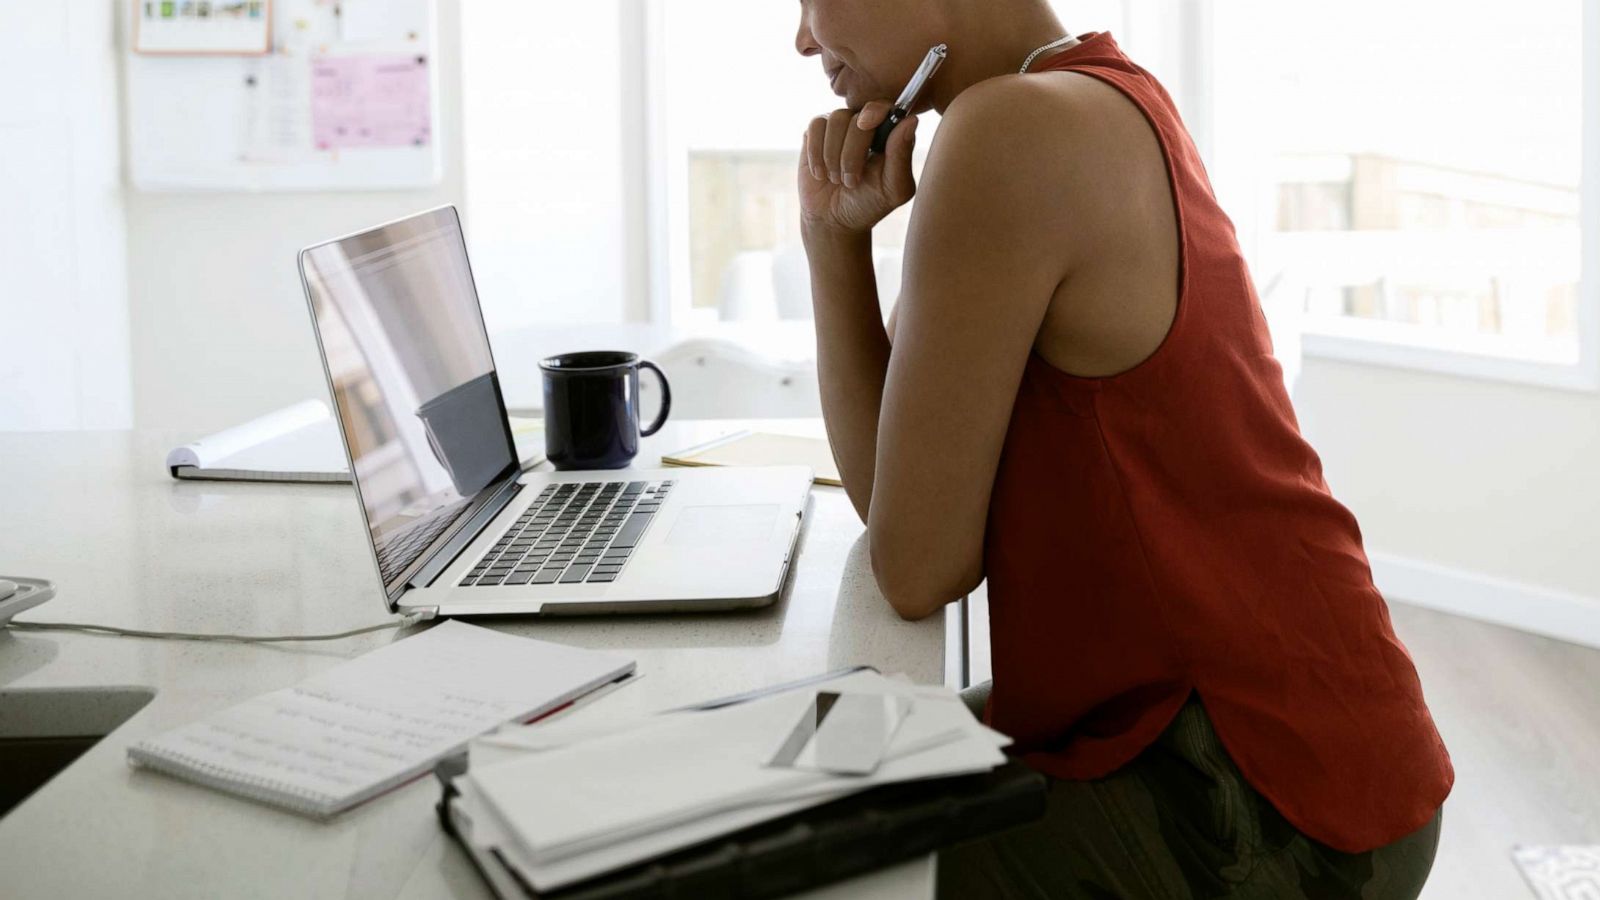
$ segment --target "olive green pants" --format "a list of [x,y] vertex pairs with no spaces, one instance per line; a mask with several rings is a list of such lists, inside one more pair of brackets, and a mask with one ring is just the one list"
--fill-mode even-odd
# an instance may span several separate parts
[[[1164,900],[1209,900],[1215,898],[1311,898],[1333,900],[1415,900],[1432,866],[1440,831],[1439,816],[1413,834],[1376,850],[1355,854],[1340,853],[1300,833],[1245,781],[1220,743],[1200,702],[1193,697],[1159,739],[1126,767],[1093,782],[1049,779],[1048,808],[1043,820],[939,853],[938,895],[946,900],[1013,898]],[[969,705],[980,711],[990,686],[986,683],[963,693]]]

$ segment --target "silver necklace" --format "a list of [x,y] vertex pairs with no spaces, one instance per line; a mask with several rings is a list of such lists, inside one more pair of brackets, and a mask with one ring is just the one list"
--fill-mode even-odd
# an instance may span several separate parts
[[1035,50],[1027,56],[1018,74],[1026,74],[1030,66],[1041,54],[1060,47],[1076,43],[1077,39],[1070,34],[1064,37],[1043,46]]

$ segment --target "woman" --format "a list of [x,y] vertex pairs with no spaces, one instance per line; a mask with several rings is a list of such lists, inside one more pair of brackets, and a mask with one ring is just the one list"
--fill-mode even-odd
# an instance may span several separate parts
[[[982,713],[1051,784],[1043,821],[940,855],[940,886],[947,897],[1416,897],[1431,865],[1453,769],[1372,579],[1355,519],[1331,497],[1315,453],[1300,435],[1239,246],[1169,96],[1105,34],[1067,35],[1046,0],[802,0],[797,50],[818,58],[847,107],[814,119],[806,133],[798,181],[813,285],[824,414],[846,490],[869,529],[872,564],[882,591],[901,616],[919,619],[988,580],[995,679]],[[879,156],[868,145],[904,81],[934,43],[949,43],[949,57],[920,102],[943,116],[919,187],[911,174],[917,117],[900,123]],[[870,251],[872,227],[920,190],[907,239],[901,302],[882,324]]]

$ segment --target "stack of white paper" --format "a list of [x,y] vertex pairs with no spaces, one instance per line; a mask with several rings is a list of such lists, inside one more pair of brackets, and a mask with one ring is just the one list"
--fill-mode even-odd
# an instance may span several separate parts
[[[458,779],[455,809],[475,845],[493,848],[537,890],[548,891],[882,784],[989,771],[1003,764],[1008,739],[977,722],[953,690],[915,686],[866,671],[818,685],[713,711],[667,713],[624,725],[589,730],[580,719],[506,730],[473,743],[471,773]],[[896,694],[911,701],[910,712],[894,734],[876,771],[864,776],[839,776],[811,769],[768,767],[774,750],[819,692]]]

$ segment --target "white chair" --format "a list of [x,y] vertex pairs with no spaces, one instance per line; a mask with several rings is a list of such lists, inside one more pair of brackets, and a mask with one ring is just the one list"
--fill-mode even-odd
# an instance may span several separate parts
[[810,288],[809,262],[803,246],[797,242],[780,245],[773,253],[771,276],[772,287],[775,298],[778,317],[785,320],[808,320],[813,318],[812,300]]
[[[786,320],[808,320],[813,318],[809,265],[804,249],[799,243],[793,243],[778,247],[771,256],[772,293],[775,300],[778,318]],[[902,279],[903,250],[899,248],[874,249],[873,258],[880,303],[886,314],[900,294]]]
[[[728,340],[694,338],[671,346],[652,357],[668,376],[673,392],[672,417],[680,419],[762,418],[808,418],[821,416],[820,398],[814,361],[781,361]],[[652,378],[642,378],[640,390],[644,417],[652,416],[659,403],[658,390]]]
[[774,254],[769,251],[745,251],[736,255],[723,271],[718,296],[719,317],[724,321],[773,321],[780,317],[780,304],[774,290]]
[[1310,288],[1301,280],[1293,277],[1282,269],[1263,280],[1258,278],[1258,295],[1272,341],[1274,354],[1282,369],[1286,389],[1292,398],[1303,367],[1302,323],[1306,293]]

